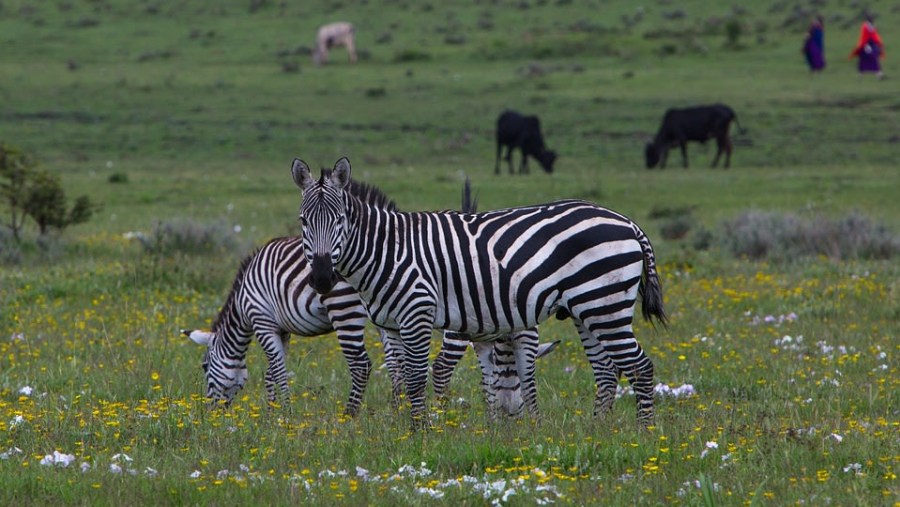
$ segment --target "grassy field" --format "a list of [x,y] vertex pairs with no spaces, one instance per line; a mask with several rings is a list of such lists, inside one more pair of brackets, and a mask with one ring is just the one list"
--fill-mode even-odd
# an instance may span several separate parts
[[[86,194],[104,206],[96,217],[46,241],[29,228],[22,244],[0,243],[0,254],[16,248],[18,261],[0,264],[0,503],[47,505],[287,503],[342,504],[879,505],[900,505],[900,337],[900,272],[896,260],[823,256],[751,260],[731,254],[727,242],[735,218],[757,210],[821,223],[857,213],[896,244],[900,223],[900,113],[895,26],[900,26],[900,3],[869,2],[886,43],[885,80],[859,75],[846,56],[855,44],[862,5],[853,1],[793,2],[766,0],[746,6],[696,0],[636,4],[620,0],[415,2],[402,0],[162,2],[111,0],[40,2],[4,0],[0,10],[0,142],[27,150],[61,179],[70,197]],[[547,322],[541,338],[564,343],[537,367],[542,418],[491,421],[484,411],[474,358],[467,356],[453,382],[453,403],[434,412],[435,431],[413,433],[406,413],[389,409],[390,386],[384,369],[375,370],[359,418],[340,416],[350,380],[335,338],[295,339],[288,350],[293,399],[289,407],[266,409],[262,381],[265,358],[251,347],[249,383],[229,411],[208,411],[202,398],[200,348],[179,336],[179,328],[208,326],[224,300],[241,257],[268,238],[295,232],[299,195],[288,174],[293,157],[324,168],[346,154],[353,163],[354,177],[379,186],[405,210],[457,208],[464,177],[471,177],[482,210],[577,196],[632,216],[650,235],[660,260],[670,327],[654,329],[640,321],[635,332],[656,365],[658,383],[694,386],[694,396],[659,396],[657,424],[651,431],[638,431],[633,396],[624,393],[607,421],[591,418],[594,382],[571,323]],[[731,170],[708,169],[715,147],[691,145],[688,171],[674,155],[665,171],[643,169],[643,150],[667,107],[716,101],[731,104],[746,132],[736,136]],[[505,107],[540,115],[547,144],[561,155],[554,172],[494,176],[494,121]],[[146,252],[132,234],[149,234],[161,223],[184,223],[221,234],[204,252]],[[318,25],[337,19],[355,23],[362,58],[353,66],[339,48],[326,66],[314,67],[307,53]],[[816,9],[825,15],[827,70],[811,77],[799,52],[807,22]],[[384,362],[373,329],[367,344],[376,366]],[[686,234],[666,233],[675,219],[686,225]],[[728,27],[741,33],[729,44]]]

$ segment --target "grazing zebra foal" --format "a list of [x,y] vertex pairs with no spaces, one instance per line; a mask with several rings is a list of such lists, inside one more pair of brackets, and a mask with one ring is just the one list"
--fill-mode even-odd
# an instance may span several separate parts
[[666,322],[655,258],[649,239],[633,221],[618,213],[584,201],[572,200],[472,214],[453,212],[404,213],[383,209],[349,191],[351,167],[347,158],[341,158],[329,175],[314,180],[306,163],[296,158],[291,169],[294,182],[302,191],[300,217],[305,255],[311,266],[310,285],[321,294],[330,291],[338,274],[358,290],[373,322],[402,344],[404,359],[403,374],[415,424],[424,424],[429,340],[433,328],[457,331],[472,337],[495,336],[531,328],[554,315],[572,317],[598,384],[594,412],[601,415],[611,410],[619,370],[627,376],[636,395],[638,422],[645,427],[653,423],[653,365],[635,338],[632,328],[635,302],[640,294],[644,318]]
[[[252,336],[256,335],[268,361],[265,379],[267,400],[276,401],[276,385],[285,401],[289,395],[285,361],[285,344],[291,334],[307,337],[317,336],[335,331],[343,354],[349,367],[352,383],[345,413],[352,416],[358,412],[372,366],[364,344],[364,328],[367,316],[354,289],[346,282],[338,281],[330,293],[321,297],[306,281],[311,270],[303,256],[302,239],[294,237],[283,237],[272,240],[242,262],[230,292],[210,331],[186,330],[181,332],[197,343],[207,345],[202,364],[206,377],[208,398],[230,402],[247,379],[246,355]],[[390,357],[392,352],[386,349],[389,369],[394,362]],[[391,377],[400,376],[395,368]]]

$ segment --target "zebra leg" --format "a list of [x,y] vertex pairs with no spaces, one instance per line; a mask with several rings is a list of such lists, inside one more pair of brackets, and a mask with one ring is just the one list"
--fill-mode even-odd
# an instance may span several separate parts
[[403,368],[404,362],[402,345],[400,341],[398,333],[379,328],[384,351],[385,363],[389,373],[392,387],[392,405],[395,409],[399,409],[401,403],[404,390]]
[[[521,400],[532,417],[538,417],[537,392],[535,378],[535,362],[539,346],[538,332],[536,328],[532,328],[510,335],[515,357],[516,379]],[[515,415],[521,413],[523,407],[521,405],[517,410]]]
[[265,375],[265,387],[267,395],[267,400],[271,405],[277,401],[276,386],[280,389],[285,402],[289,401],[289,393],[283,340],[283,336],[280,332],[274,331],[259,331],[258,335],[260,346],[264,351],[267,358],[268,365]]
[[586,354],[590,362],[597,389],[593,413],[595,417],[603,418],[610,413],[615,400],[616,388],[618,384],[618,371],[600,342],[594,336],[582,323],[578,322],[576,326]]
[[472,341],[472,346],[475,351],[481,373],[481,384],[490,419],[496,419],[498,410],[498,389],[499,384],[497,375],[497,371],[495,342]]
[[457,365],[464,355],[469,345],[469,341],[463,338],[463,335],[450,331],[445,331],[443,336],[441,349],[432,366],[432,383],[435,396],[438,403],[445,404],[448,396],[447,389],[453,373]]
[[344,415],[352,417],[358,414],[361,404],[363,395],[366,389],[372,367],[372,363],[366,351],[361,328],[359,335],[350,336],[345,334],[339,334],[338,338],[341,349],[349,368],[351,379],[351,387],[348,401],[344,410]]
[[654,416],[654,401],[653,397],[654,379],[654,366],[637,341],[630,325],[615,332],[602,334],[602,347],[617,371],[625,374],[629,381],[635,394],[637,403],[637,417],[639,425],[645,428],[653,424]]
[[429,312],[420,316],[415,316],[412,325],[401,328],[401,338],[404,357],[403,369],[407,395],[411,405],[411,413],[414,427],[423,428],[428,426],[426,399],[426,389],[428,377],[428,360],[433,319]]

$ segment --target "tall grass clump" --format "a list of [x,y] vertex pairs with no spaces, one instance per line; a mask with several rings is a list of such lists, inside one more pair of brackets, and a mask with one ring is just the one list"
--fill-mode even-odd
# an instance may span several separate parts
[[823,256],[834,259],[888,259],[900,254],[900,238],[887,229],[884,225],[853,211],[842,218],[834,219],[820,216],[805,218],[796,215],[753,210],[743,213],[723,224],[723,240],[727,249],[735,256],[758,260],[764,259],[785,260],[808,256]]

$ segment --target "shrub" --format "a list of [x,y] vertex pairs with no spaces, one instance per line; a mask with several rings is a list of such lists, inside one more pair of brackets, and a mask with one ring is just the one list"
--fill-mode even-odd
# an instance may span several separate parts
[[119,172],[111,174],[108,178],[108,182],[112,184],[121,184],[128,183],[129,179],[127,173]]
[[414,49],[406,49],[397,53],[394,58],[394,63],[399,63],[421,61],[427,61],[431,59],[431,55],[426,52]]
[[732,18],[725,23],[725,30],[727,39],[726,46],[730,48],[737,49],[741,47],[739,40],[743,32],[743,27],[741,23],[738,19]]
[[685,238],[694,225],[695,220],[689,215],[681,215],[667,220],[660,227],[661,237],[667,240],[679,240]]
[[149,234],[136,234],[132,236],[141,243],[145,252],[158,256],[168,256],[178,253],[195,255],[214,254],[235,250],[240,243],[235,229],[222,223],[206,224],[187,220],[170,222],[159,222]]
[[726,248],[734,255],[754,259],[788,260],[805,256],[824,256],[835,259],[888,259],[900,253],[900,237],[893,234],[885,227],[858,213],[851,213],[839,219],[829,219],[822,216],[804,219],[794,215],[771,212],[749,211],[723,223],[723,237]]
[[10,230],[2,228],[0,228],[0,264],[9,265],[16,265],[22,262],[22,252],[20,246]]

